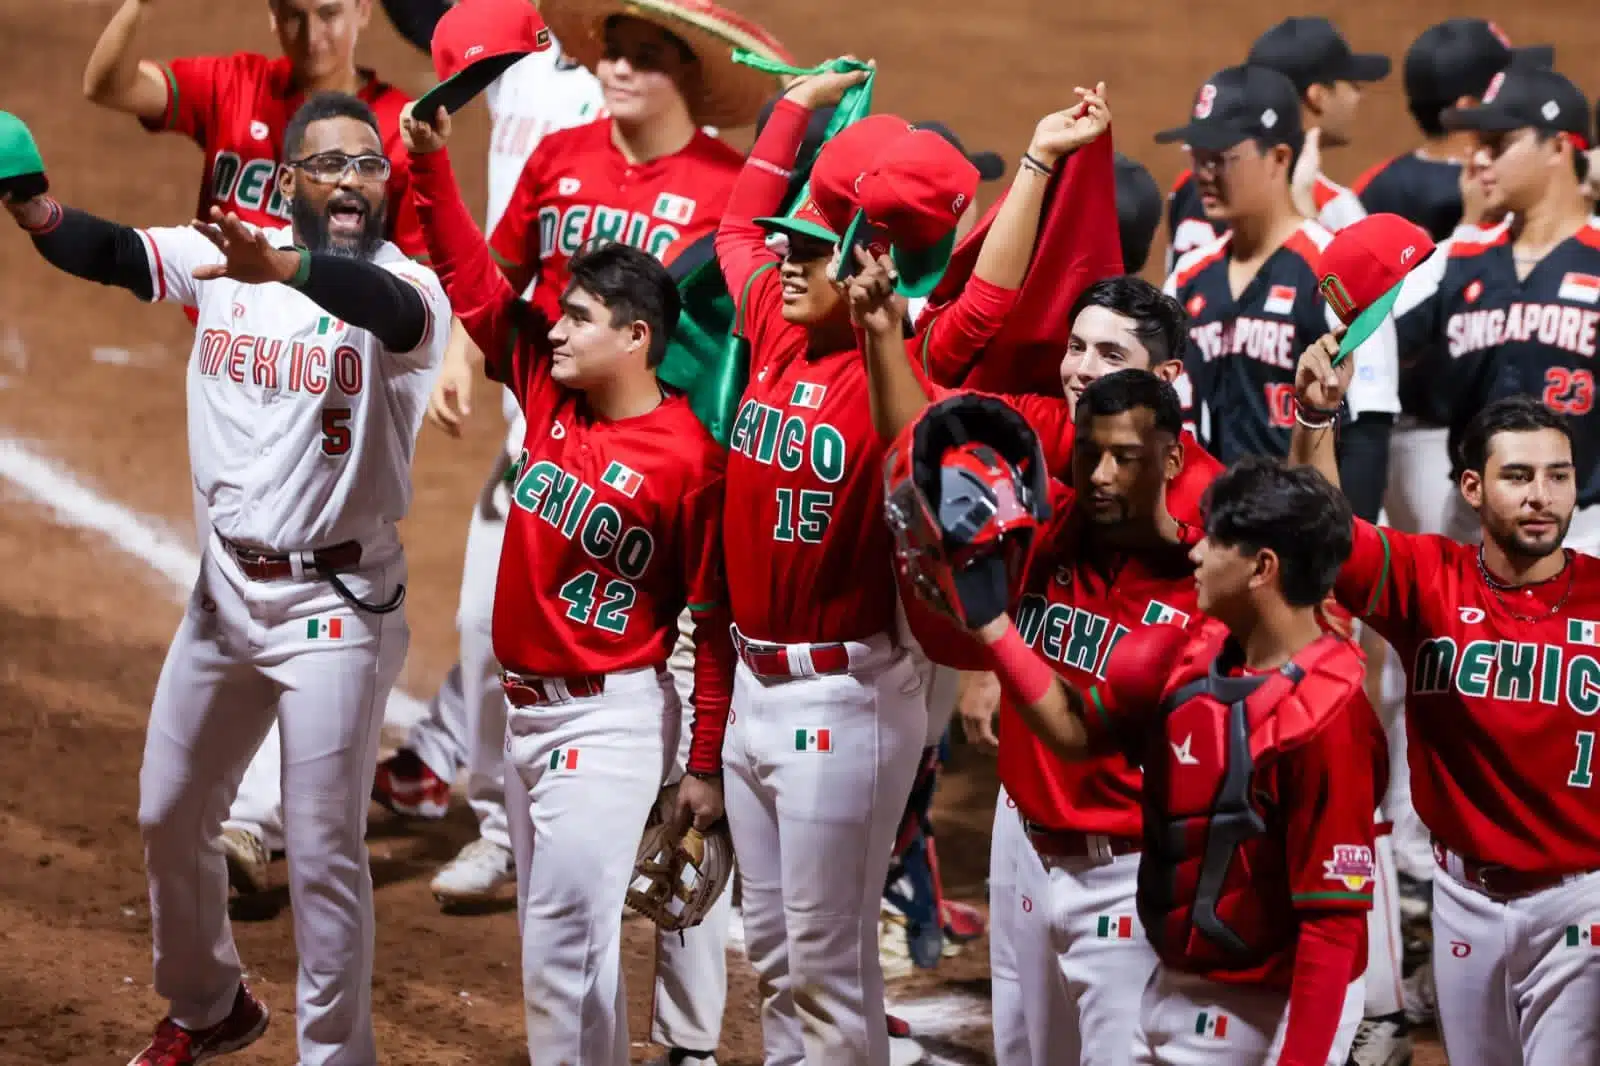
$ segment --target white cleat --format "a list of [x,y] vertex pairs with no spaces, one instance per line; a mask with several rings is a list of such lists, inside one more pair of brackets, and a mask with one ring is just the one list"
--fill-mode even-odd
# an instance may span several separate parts
[[1356,1033],[1347,1061],[1347,1066],[1410,1066],[1413,1055],[1412,1043],[1404,1014],[1397,1013],[1389,1016],[1363,1019]]
[[1421,963],[1408,977],[1402,979],[1402,990],[1405,1016],[1411,1025],[1420,1026],[1433,1023],[1436,1016],[1436,990],[1434,982],[1432,961]]
[[229,884],[240,896],[259,894],[268,890],[270,855],[263,840],[250,831],[239,828],[227,828],[217,840],[226,861]]
[[430,885],[430,891],[442,906],[482,903],[495,899],[505,886],[516,884],[516,869],[512,851],[497,844],[481,838],[466,845],[453,860],[440,869]]
[[669,1051],[647,1061],[646,1066],[717,1066],[717,1061],[714,1055],[701,1057],[690,1056],[679,1051]]

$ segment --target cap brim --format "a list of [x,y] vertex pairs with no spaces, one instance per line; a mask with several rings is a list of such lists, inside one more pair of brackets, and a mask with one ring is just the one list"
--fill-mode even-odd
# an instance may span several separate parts
[[968,157],[970,161],[978,171],[980,181],[985,182],[997,180],[1006,174],[1006,165],[1004,160],[999,154],[994,152],[985,151],[976,153]]
[[1491,104],[1465,108],[1448,108],[1439,115],[1440,125],[1447,130],[1463,130],[1483,132],[1508,132],[1530,125],[1528,120],[1503,112]]
[[785,217],[763,217],[753,220],[767,232],[780,232],[834,244],[838,243],[840,239],[839,235],[821,224]]
[[953,228],[951,233],[931,247],[914,251],[897,248],[891,248],[891,256],[899,275],[897,291],[909,298],[917,298],[929,295],[939,284],[948,268],[956,240],[955,232]]
[[1350,56],[1343,68],[1343,80],[1358,83],[1369,83],[1384,80],[1392,72],[1392,62],[1388,56],[1374,53],[1357,53]]
[[1251,134],[1217,123],[1202,123],[1196,122],[1182,127],[1165,130],[1156,134],[1154,139],[1158,144],[1183,143],[1192,148],[1207,151],[1224,151],[1250,138]]
[[699,60],[693,87],[685,98],[695,124],[727,129],[750,126],[757,120],[766,101],[785,87],[779,77],[733,61],[733,49],[741,48],[786,64],[794,61],[781,44],[761,27],[735,13],[693,0],[540,0],[540,14],[566,54],[593,72],[605,51],[604,25],[611,16],[627,16],[660,25],[683,41]]
[[1403,279],[1389,289],[1350,323],[1341,341],[1338,352],[1333,361],[1333,365],[1337,366],[1369,339],[1382,325],[1389,315],[1404,283]]
[[459,111],[497,79],[509,68],[531,53],[518,51],[484,58],[473,63],[448,79],[440,82],[417,99],[413,114],[425,118],[433,116],[441,105],[452,115]]

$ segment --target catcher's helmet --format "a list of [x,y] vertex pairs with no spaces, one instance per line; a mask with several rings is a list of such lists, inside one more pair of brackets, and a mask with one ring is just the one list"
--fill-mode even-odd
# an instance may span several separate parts
[[954,394],[928,407],[900,434],[885,456],[885,517],[895,538],[897,564],[918,595],[933,607],[965,624],[965,616],[954,583],[954,573],[996,553],[1004,557],[1013,596],[1022,578],[1035,533],[1050,512],[1047,471],[1038,438],[1025,419],[1009,405],[993,397],[964,392]]

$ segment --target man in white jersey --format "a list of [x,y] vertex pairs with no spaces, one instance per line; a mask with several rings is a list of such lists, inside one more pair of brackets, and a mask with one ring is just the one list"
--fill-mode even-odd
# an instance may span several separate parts
[[372,109],[353,96],[328,92],[312,97],[288,123],[281,191],[291,203],[292,227],[258,231],[219,211],[190,227],[134,230],[67,208],[44,196],[7,205],[45,259],[70,274],[196,309],[199,321],[187,372],[189,454],[212,531],[193,592],[157,683],[141,769],[139,814],[151,900],[155,988],[171,1007],[131,1066],[187,1066],[252,1043],[267,1028],[267,1009],[246,988],[227,916],[227,872],[215,838],[245,765],[275,720],[281,733],[290,891],[300,957],[297,1022],[302,1066],[378,1062],[370,1007],[373,948],[372,887],[363,837],[384,704],[406,654],[410,634],[403,611],[407,568],[395,526],[409,510],[414,446],[448,332],[450,308],[434,274],[382,239],[389,167]]

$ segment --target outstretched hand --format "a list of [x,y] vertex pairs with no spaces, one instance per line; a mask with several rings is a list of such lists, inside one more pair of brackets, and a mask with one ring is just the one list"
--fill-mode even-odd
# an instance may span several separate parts
[[247,226],[236,214],[213,206],[210,210],[210,222],[195,220],[191,226],[210,240],[224,255],[225,263],[200,265],[191,272],[198,280],[213,280],[225,277],[248,284],[260,284],[290,281],[299,269],[300,259],[298,251],[273,249],[263,230]]
[[[820,74],[808,75],[797,79],[784,91],[787,98],[810,110],[836,106],[849,89],[866,81],[871,71],[858,69],[842,72],[828,71]],[[852,61],[859,61],[852,54],[841,58]],[[875,61],[868,60],[868,67],[874,66]]]
[[904,310],[898,299],[895,287],[898,280],[898,272],[888,254],[875,257],[857,245],[848,250],[856,259],[859,270],[842,284],[854,324],[865,332],[876,334],[899,333],[902,329]]
[[452,121],[449,111],[442,105],[438,107],[431,119],[422,119],[415,115],[415,101],[405,105],[400,116],[400,126],[403,143],[409,152],[414,155],[431,153],[445,147],[452,130]]
[[1092,142],[1105,133],[1111,124],[1112,116],[1105,99],[1106,87],[1102,80],[1092,90],[1076,86],[1074,92],[1080,97],[1079,102],[1069,108],[1046,115],[1037,125],[1027,153],[1050,166],[1069,153]]
[[1340,343],[1347,329],[1341,325],[1322,336],[1302,353],[1296,366],[1295,385],[1297,397],[1302,406],[1327,410],[1337,408],[1343,399],[1353,378],[1355,367],[1355,354],[1341,361],[1337,361]]

